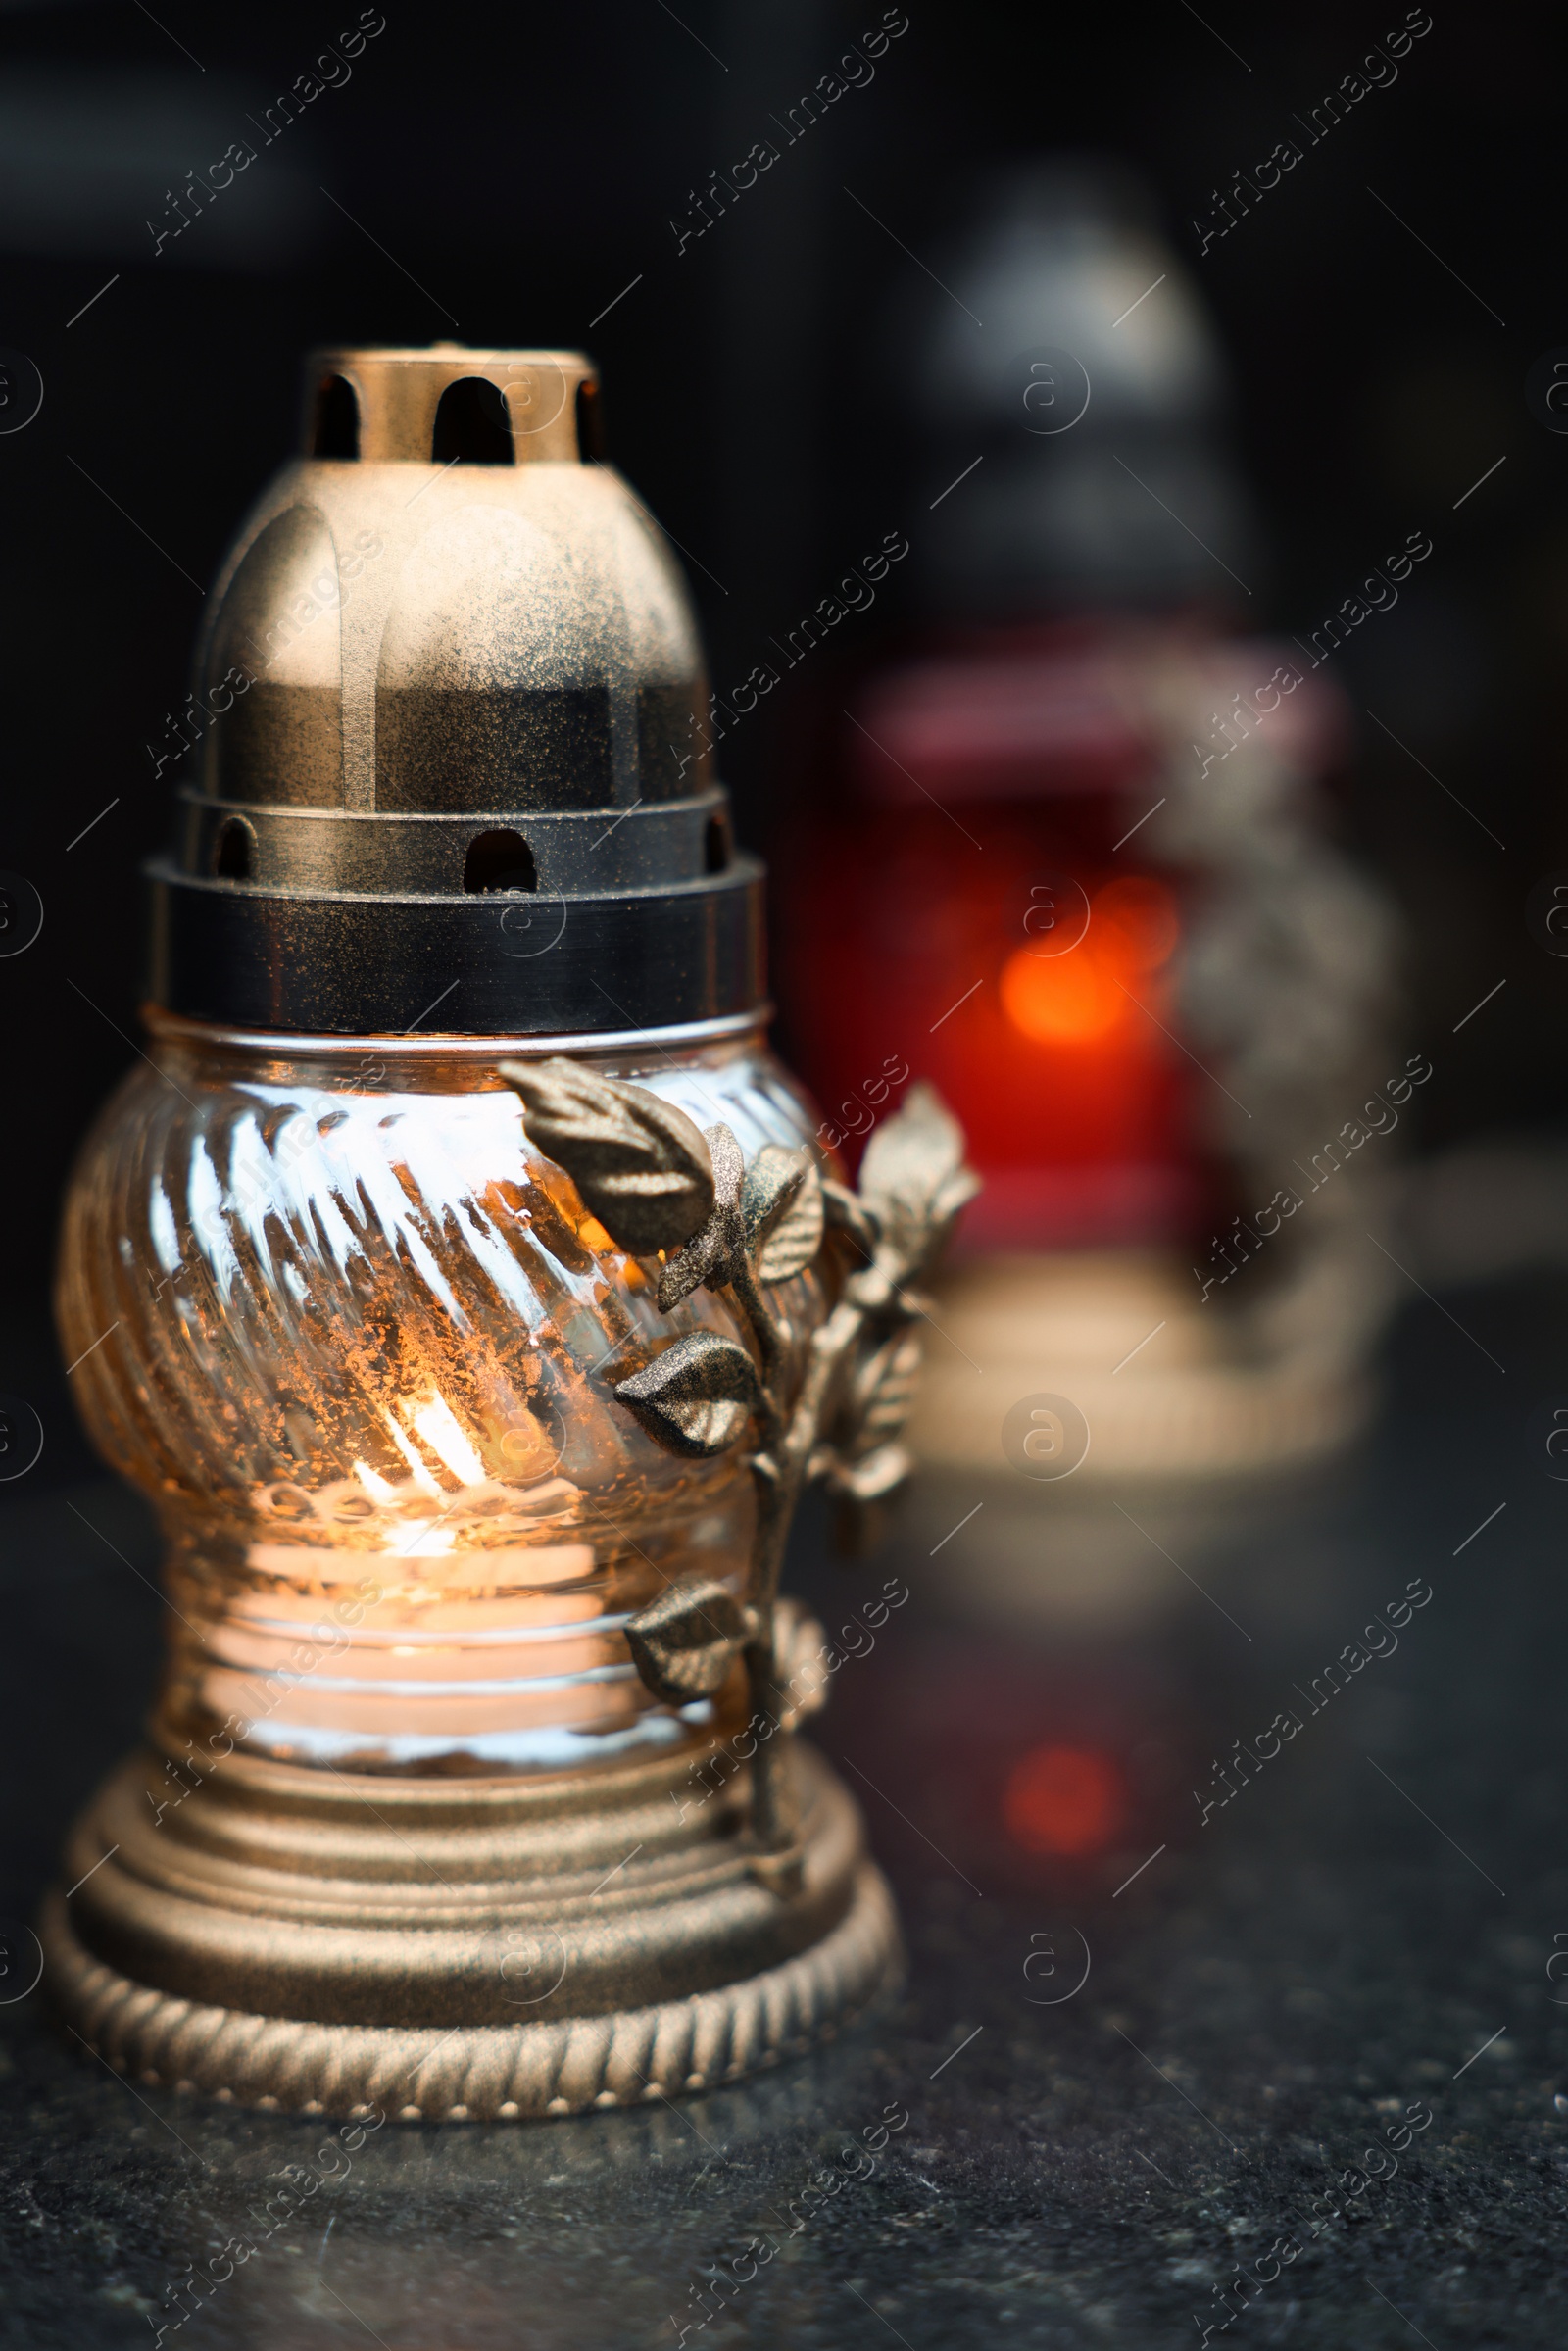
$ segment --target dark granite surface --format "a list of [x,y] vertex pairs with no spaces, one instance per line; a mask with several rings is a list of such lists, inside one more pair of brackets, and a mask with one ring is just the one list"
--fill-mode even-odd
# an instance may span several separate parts
[[[931,1498],[870,1571],[814,1566],[807,1528],[800,1576],[835,1625],[891,1574],[914,1594],[841,1676],[816,1734],[855,1787],[903,1905],[912,1964],[906,1990],[836,2045],[747,2087],[671,2106],[534,2127],[386,2127],[354,2148],[332,2125],[245,2115],[130,2087],[52,2030],[24,1983],[29,1916],[68,1818],[134,1731],[159,1641],[152,1534],[138,1507],[108,1483],[17,1488],[0,1528],[6,1607],[3,1909],[11,1923],[0,2011],[0,2344],[237,2346],[295,2351],[378,2342],[394,2351],[697,2345],[1176,2347],[1209,2339],[1307,2347],[1568,2343],[1563,2180],[1568,2177],[1568,1850],[1560,1689],[1568,1616],[1568,1487],[1551,1481],[1532,1416],[1562,1386],[1563,1295],[1519,1289],[1414,1306],[1390,1345],[1391,1409],[1361,1455],[1250,1514],[1172,1538],[1156,1499],[1126,1504],[1174,1558],[1152,1603],[1062,1615],[972,1592],[1010,1497],[977,1480],[981,1511],[935,1555]],[[1004,1790],[1025,1754],[1068,1747],[1024,1795],[1022,1834],[1100,1843],[1078,1859],[1027,1851],[1006,1829]],[[255,2248],[180,2326],[176,2285],[235,2238]],[[1321,1676],[1378,1612],[1390,1629],[1333,1697]],[[1400,1628],[1387,1610],[1414,1582],[1432,1595]],[[1253,1752],[1204,1820],[1236,1739]],[[1291,1709],[1302,1727],[1263,1760],[1271,1721]]]

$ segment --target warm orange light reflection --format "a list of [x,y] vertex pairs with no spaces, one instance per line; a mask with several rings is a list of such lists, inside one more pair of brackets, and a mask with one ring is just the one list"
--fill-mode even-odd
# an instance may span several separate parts
[[1081,1044],[1102,1037],[1121,1024],[1129,1010],[1128,1000],[1113,978],[1088,952],[1086,942],[1066,955],[1051,960],[1041,959],[1025,947],[1014,951],[1004,965],[1001,982],[1002,1003],[1006,1017],[1021,1034],[1039,1043]]
[[1067,1856],[1087,1855],[1108,1844],[1122,1826],[1125,1807],[1121,1775],[1105,1756],[1093,1750],[1051,1743],[1028,1751],[1013,1768],[1003,1797],[1004,1826],[1015,1841],[1027,1851]]
[[1135,1010],[1132,992],[1137,982],[1166,962],[1178,943],[1180,928],[1174,898],[1166,887],[1152,878],[1129,876],[1106,885],[1091,901],[1091,919],[1082,941],[1067,953],[1051,958],[1026,946],[1013,951],[1002,972],[1001,995],[1004,1015],[1019,1033],[1036,1042],[1059,1045],[1089,1044],[1119,1029]]

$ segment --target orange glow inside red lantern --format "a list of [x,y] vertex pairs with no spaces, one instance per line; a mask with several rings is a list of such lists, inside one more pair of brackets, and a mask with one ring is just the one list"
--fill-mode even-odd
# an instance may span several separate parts
[[1199,1095],[1206,1080],[1187,1050],[1178,988],[1187,876],[1142,828],[1164,803],[1163,746],[1103,631],[1069,629],[938,655],[879,677],[816,808],[778,847],[777,957],[787,1053],[826,1112],[821,1138],[853,1164],[906,1079],[930,1079],[960,1120],[986,1188],[964,1214],[963,1250],[1169,1243],[1205,1228],[1226,1189]]
[[1027,944],[1014,950],[1003,967],[1000,984],[1002,1008],[1014,1029],[1031,1042],[1049,1045],[1089,1045],[1133,1022],[1140,1016],[1134,986],[1167,962],[1179,942],[1180,926],[1174,896],[1159,880],[1130,876],[1104,886],[1090,903],[1090,922],[1081,940],[1063,955],[1045,957]]
[[[1183,926],[1175,877],[1107,871],[1118,803],[1065,801],[1036,810],[973,810],[985,828],[982,854],[950,837],[936,811],[858,812],[794,846],[808,871],[781,857],[790,915],[779,958],[789,1024],[787,1047],[825,1111],[823,1138],[853,1161],[906,1076],[930,1079],[962,1122],[987,1189],[965,1214],[964,1246],[1041,1246],[1172,1236],[1200,1217],[1207,1178],[1194,1143],[1193,1065],[1181,1051],[1173,980]],[[1049,867],[1081,888],[1088,928],[1068,952],[1051,955],[1026,927],[1031,878]]]

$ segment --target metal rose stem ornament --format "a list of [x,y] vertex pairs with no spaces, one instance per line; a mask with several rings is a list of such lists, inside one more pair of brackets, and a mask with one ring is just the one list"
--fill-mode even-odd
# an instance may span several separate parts
[[[684,1113],[640,1087],[610,1080],[561,1056],[536,1064],[503,1061],[499,1069],[523,1098],[525,1126],[536,1147],[564,1169],[612,1240],[630,1255],[662,1254],[657,1302],[667,1314],[700,1288],[730,1295],[757,1352],[710,1330],[672,1338],[613,1392],[669,1452],[698,1459],[721,1454],[753,1433],[747,1459],[757,1490],[757,1524],[745,1598],[714,1578],[680,1579],[627,1623],[627,1639],[642,1681],[662,1700],[680,1705],[719,1690],[738,1652],[745,1654],[757,1741],[752,1771],[752,1831],[760,1855],[782,1857],[786,1882],[797,1832],[780,1731],[790,1713],[792,1657],[782,1655],[777,1590],[791,1522],[805,1484],[818,1478],[851,1501],[875,1502],[906,1476],[909,1459],[897,1442],[916,1353],[906,1329],[924,1306],[909,1288],[935,1256],[978,1180],[963,1162],[963,1136],[931,1088],[919,1085],[866,1148],[858,1195],[820,1175],[808,1151],[766,1145],[748,1166],[732,1130],[720,1122],[701,1132]],[[832,1311],[812,1334],[791,1393],[785,1333],[766,1296],[816,1258],[826,1236],[842,1281]]]

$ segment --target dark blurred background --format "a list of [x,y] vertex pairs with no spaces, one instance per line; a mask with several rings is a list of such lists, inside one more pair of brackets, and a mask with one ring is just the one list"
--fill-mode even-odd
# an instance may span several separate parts
[[[571,12],[438,11],[392,0],[350,73],[264,145],[267,108],[360,20],[355,8],[219,11],[126,5],[0,9],[0,343],[42,371],[42,411],[0,442],[7,717],[0,864],[42,894],[42,935],[0,968],[7,1076],[0,1389],[30,1397],[47,1427],[45,1478],[82,1462],[48,1333],[49,1261],[65,1171],[85,1124],[135,1049],[141,918],[137,863],[165,830],[167,786],[153,777],[209,583],[238,519],[295,441],[300,352],[317,340],[585,345],[605,369],[610,452],[683,548],[721,691],[889,530],[912,540],[944,483],[911,428],[906,322],[945,297],[931,276],[978,171],[1014,157],[1087,154],[1128,161],[1152,187],[1174,247],[1206,297],[1234,371],[1236,454],[1255,492],[1268,555],[1244,625],[1305,631],[1413,530],[1430,535],[1434,557],[1335,662],[1357,712],[1358,745],[1344,828],[1409,917],[1409,1040],[1443,1063],[1421,1105],[1426,1145],[1562,1120],[1568,1089],[1567,969],[1529,939],[1526,897],[1568,858],[1556,704],[1568,612],[1567,444],[1529,411],[1526,374],[1567,337],[1554,26],[1547,10],[1438,12],[1388,86],[1371,90],[1242,225],[1199,254],[1215,190],[1295,133],[1292,119],[1405,21],[1399,7],[1123,12],[928,8],[913,0],[874,70],[789,146],[777,120],[884,20],[879,4],[626,0]],[[743,839],[763,848],[787,831],[800,787],[790,679],[724,750]],[[782,157],[704,236],[678,241],[707,186],[767,137]],[[184,190],[238,139],[258,152],[234,185],[154,253]],[[915,565],[841,634],[863,662],[902,621]],[[1501,1004],[1450,1033],[1499,978]]]

